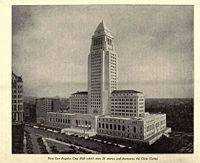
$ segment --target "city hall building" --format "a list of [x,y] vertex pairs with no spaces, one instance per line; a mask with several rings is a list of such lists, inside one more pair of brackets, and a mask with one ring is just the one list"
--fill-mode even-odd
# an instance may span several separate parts
[[161,137],[165,133],[171,132],[171,129],[166,127],[166,114],[157,113],[151,114],[145,111],[145,97],[143,93],[132,89],[130,90],[118,90],[118,56],[116,52],[115,53],[114,39],[110,31],[102,21],[97,27],[91,41],[90,52],[88,56],[88,92],[77,92],[72,94],[69,99],[70,106],[69,113],[55,112],[51,112],[47,113],[47,119],[46,123],[51,126],[63,128],[63,131],[69,132],[80,133],[87,131],[92,131],[93,134],[87,134],[92,135],[96,134],[110,137],[126,139],[135,141],[144,142],[151,144]]

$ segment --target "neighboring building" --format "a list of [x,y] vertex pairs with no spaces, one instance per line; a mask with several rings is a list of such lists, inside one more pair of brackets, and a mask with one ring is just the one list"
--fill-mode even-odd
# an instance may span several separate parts
[[60,99],[58,98],[53,98],[51,99],[52,101],[52,111],[55,112],[59,112],[61,108],[61,106]]
[[77,93],[73,93],[70,97],[69,99],[70,105],[70,112],[73,113],[80,113],[84,114],[88,113],[88,92],[75,92]]
[[44,123],[47,115],[47,112],[59,112],[61,107],[60,103],[60,99],[58,98],[49,98],[43,97],[45,98],[40,98],[36,99],[36,112],[37,122],[40,123]]
[[139,116],[139,117],[143,116],[143,115],[145,111],[145,99],[143,94],[144,93],[133,90],[114,90],[111,94],[110,98],[109,113],[111,115],[123,117],[132,117]]
[[100,115],[104,114],[108,114],[108,101],[110,94],[112,91],[117,89],[118,74],[117,69],[118,65],[118,57],[115,51],[113,37],[110,32],[110,31],[102,21],[98,26],[96,29],[92,38],[90,53],[88,57],[88,95],[89,113],[92,114]]
[[69,112],[70,106],[69,98],[61,98],[60,101],[60,111],[65,112]]
[[129,139],[137,141],[145,142],[149,144],[150,144],[154,143],[157,139],[161,137],[163,133],[167,133],[171,131],[171,129],[170,128],[166,128],[166,114],[150,114],[146,113],[144,117],[136,117],[130,118],[122,117],[118,117],[107,115],[103,115],[98,117],[98,121],[97,130],[98,135],[106,136],[119,137],[117,138]]
[[36,112],[37,122],[40,123],[44,123],[47,113],[47,112],[51,112],[53,111],[52,108],[52,99],[50,98],[38,98],[40,99],[36,99]]
[[30,122],[35,123],[36,121],[36,107],[35,103],[29,103],[25,102],[23,103],[24,109],[24,120],[25,122],[29,122],[30,124]]
[[16,74],[12,73],[12,117],[12,153],[23,153],[23,149],[24,131],[24,117],[23,100],[23,81],[21,76],[17,76]]
[[23,81],[21,76],[17,76],[16,74],[12,73],[12,121],[21,122],[23,122],[24,111],[23,108]]

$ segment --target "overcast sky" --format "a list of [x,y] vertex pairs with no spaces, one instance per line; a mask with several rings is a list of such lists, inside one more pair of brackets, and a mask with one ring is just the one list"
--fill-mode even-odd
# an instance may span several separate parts
[[76,91],[87,90],[87,70],[88,66],[87,58],[90,50],[91,38],[98,24],[103,20],[114,35],[116,51],[119,57],[119,89],[132,89],[144,92],[146,98],[178,98],[193,97],[193,76],[194,72],[193,49],[193,6],[116,6],[106,5],[90,6],[84,5],[82,6],[13,6],[12,11],[12,59],[13,71],[18,75],[22,75],[24,83],[24,95],[41,97],[46,96],[50,97],[55,96],[67,97]]

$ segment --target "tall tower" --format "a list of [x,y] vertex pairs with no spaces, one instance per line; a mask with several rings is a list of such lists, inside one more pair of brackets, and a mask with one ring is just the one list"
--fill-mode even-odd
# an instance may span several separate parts
[[24,117],[23,100],[23,81],[21,76],[17,76],[16,74],[12,73],[12,121],[15,122],[23,122]]
[[112,91],[117,89],[118,73],[117,68],[118,62],[118,58],[116,53],[115,50],[114,44],[113,37],[110,32],[110,31],[106,26],[103,21],[97,26],[97,27],[92,38],[90,53],[88,56],[88,104],[89,110],[88,110],[90,114],[102,115],[103,114],[108,114],[108,103],[109,97]]

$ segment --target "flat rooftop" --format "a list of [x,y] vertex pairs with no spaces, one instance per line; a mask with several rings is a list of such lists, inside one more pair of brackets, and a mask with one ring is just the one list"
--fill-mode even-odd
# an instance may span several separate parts
[[115,90],[111,92],[113,93],[111,94],[120,93],[142,93],[142,92],[134,90]]

